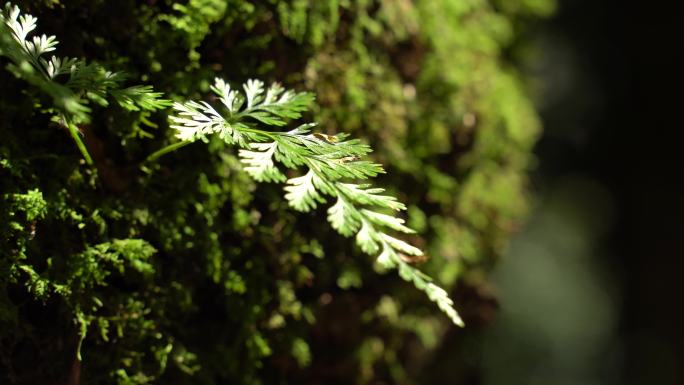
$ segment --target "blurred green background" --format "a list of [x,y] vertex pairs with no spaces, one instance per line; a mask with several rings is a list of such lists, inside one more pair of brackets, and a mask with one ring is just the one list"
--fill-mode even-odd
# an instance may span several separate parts
[[679,73],[682,45],[673,41],[678,32],[676,17],[666,1],[638,5],[630,2],[561,0],[557,14],[536,32],[534,48],[539,56],[527,68],[538,81],[536,103],[542,116],[544,134],[535,149],[539,163],[534,175],[535,201],[530,220],[514,239],[492,278],[500,300],[500,313],[491,327],[469,342],[477,358],[471,366],[479,373],[473,383],[495,384],[684,384],[684,338],[680,305],[684,288],[680,274],[683,268],[681,243],[682,189],[676,179],[681,175],[677,115],[677,91],[681,86]]

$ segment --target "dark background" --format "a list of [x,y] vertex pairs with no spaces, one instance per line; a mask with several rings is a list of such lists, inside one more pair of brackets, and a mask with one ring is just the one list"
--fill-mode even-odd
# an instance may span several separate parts
[[554,98],[541,104],[545,133],[536,150],[540,161],[535,180],[542,195],[554,181],[567,175],[580,175],[601,185],[611,198],[613,208],[609,228],[593,245],[600,250],[603,267],[616,279],[618,320],[615,331],[616,342],[607,354],[610,358],[606,365],[617,365],[615,372],[601,376],[605,383],[638,384],[684,384],[684,314],[681,310],[684,287],[684,258],[682,232],[684,213],[681,164],[682,142],[678,140],[681,123],[682,101],[681,62],[675,59],[683,53],[681,14],[672,9],[675,1],[636,2],[579,0],[561,1],[558,14],[542,30],[549,48],[545,53],[552,63],[565,63],[572,73],[563,80],[558,80],[567,69],[561,65],[541,70],[542,77],[549,80],[547,87],[559,86],[560,90],[547,90]]

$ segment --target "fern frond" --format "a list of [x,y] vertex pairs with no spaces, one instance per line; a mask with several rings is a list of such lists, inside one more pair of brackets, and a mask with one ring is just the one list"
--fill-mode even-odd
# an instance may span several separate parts
[[287,168],[306,168],[306,173],[286,180],[285,198],[290,206],[298,211],[307,212],[326,202],[325,196],[335,198],[335,203],[327,211],[327,218],[333,228],[345,237],[355,236],[356,244],[366,253],[377,257],[378,263],[386,268],[396,268],[403,279],[411,282],[428,296],[457,325],[464,325],[446,292],[432,282],[429,277],[404,261],[399,254],[418,256],[424,254],[421,250],[394,236],[389,232],[414,233],[404,223],[403,219],[381,212],[406,210],[405,205],[392,196],[384,194],[384,190],[361,182],[384,172],[381,165],[361,159],[372,150],[358,140],[347,140],[345,135],[332,136],[312,132],[313,124],[303,125],[289,131],[267,131],[260,126],[284,126],[289,119],[299,118],[314,98],[311,94],[285,91],[278,83],[266,88],[260,80],[249,80],[243,87],[243,93],[231,88],[224,80],[217,78],[211,88],[225,108],[225,114],[221,114],[208,103],[191,101],[173,104],[177,114],[170,118],[177,137],[186,142],[206,139],[208,135],[217,134],[228,144],[240,146],[239,156],[247,173],[259,182],[284,182],[287,178],[277,167],[276,162]]
[[[59,121],[63,122],[88,165],[94,163],[81,137],[76,124],[89,121],[90,108],[86,105],[91,101],[102,106],[107,106],[109,95],[124,109],[131,111],[140,111],[144,119],[150,111],[159,110],[170,106],[171,102],[162,98],[162,93],[154,92],[150,86],[135,86],[121,89],[121,85],[126,77],[123,73],[109,71],[95,63],[86,64],[85,60],[73,58],[52,56],[49,60],[42,56],[55,50],[58,42],[55,36],[43,35],[28,37],[37,28],[37,18],[27,14],[22,15],[19,7],[8,2],[0,12],[0,55],[9,58],[12,62],[7,68],[17,76],[36,86],[53,98],[54,106],[61,110]],[[64,83],[60,81],[59,77],[68,77]]]
[[12,62],[8,67],[15,75],[37,86],[52,97],[57,107],[77,121],[88,121],[90,109],[87,105],[89,101],[105,106],[109,104],[107,99],[110,95],[123,108],[132,111],[152,111],[162,109],[171,105],[170,101],[163,99],[161,93],[155,92],[148,86],[120,87],[126,78],[123,73],[109,71],[95,63],[87,63],[81,59],[53,56],[47,58],[45,54],[55,51],[59,40],[54,36],[41,35],[29,36],[37,27],[37,18],[31,15],[22,14],[18,6],[8,3],[0,11],[0,55],[9,58]]

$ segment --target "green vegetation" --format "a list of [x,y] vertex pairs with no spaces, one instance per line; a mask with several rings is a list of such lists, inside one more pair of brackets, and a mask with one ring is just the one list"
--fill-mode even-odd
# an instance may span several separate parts
[[[0,235],[0,382],[23,384],[51,381],[132,384],[161,383],[196,384],[335,381],[361,383],[416,381],[452,323],[461,324],[447,293],[459,298],[456,284],[476,287],[481,283],[526,210],[525,183],[539,126],[517,71],[503,59],[527,21],[553,11],[550,1],[439,0],[435,1],[284,1],[206,0],[133,2],[43,0],[4,8],[0,28],[0,58],[8,71],[0,71]],[[436,312],[429,300],[394,276],[377,274],[395,267],[401,277],[423,290],[449,317]],[[256,76],[310,92],[287,91],[276,82],[266,89]],[[56,56],[57,39],[40,34],[44,30],[60,38],[59,52],[86,60]],[[321,225],[327,220],[344,237],[355,237],[356,245]],[[335,198],[327,212],[316,209],[327,197]],[[285,200],[278,185],[253,182],[287,182]],[[365,184],[373,177],[390,192]],[[408,205],[406,222],[396,211],[405,209]],[[244,83],[244,93],[228,86]]]

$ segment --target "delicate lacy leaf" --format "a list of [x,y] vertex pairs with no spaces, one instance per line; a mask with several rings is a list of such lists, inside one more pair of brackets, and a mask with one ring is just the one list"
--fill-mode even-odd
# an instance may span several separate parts
[[160,110],[172,105],[170,101],[161,98],[162,93],[154,92],[151,86],[133,86],[125,89],[109,91],[120,106],[131,111],[138,111],[142,110],[151,111]]
[[368,184],[363,185],[344,183],[340,183],[339,185],[341,192],[345,194],[350,200],[362,205],[378,206],[395,210],[405,210],[406,208],[404,204],[397,201],[395,197],[384,195],[379,195],[386,190],[379,188],[371,188]]
[[[11,59],[12,63],[8,68],[18,76],[35,85],[53,97],[54,103],[74,120],[88,122],[90,109],[85,105],[88,100],[103,106],[108,105],[108,97],[111,96],[124,108],[131,111],[151,111],[161,109],[171,105],[170,101],[162,99],[160,93],[154,92],[150,86],[135,86],[123,89],[121,85],[126,77],[122,73],[109,71],[97,64],[92,63],[88,64],[83,60],[73,58],[52,56],[48,60],[42,55],[55,50],[58,42],[55,36],[40,35],[28,36],[36,29],[37,18],[26,14],[22,16],[18,6],[8,3],[0,11],[0,54]],[[65,82],[58,81],[59,75],[69,75]]]
[[172,122],[171,128],[178,130],[175,136],[182,140],[189,140],[206,139],[206,135],[217,133],[230,144],[239,143],[242,147],[246,147],[246,143],[242,136],[241,132],[235,131],[231,125],[226,122],[216,110],[204,101],[199,103],[191,101],[184,103],[174,103],[173,107],[179,114],[170,118]]
[[316,207],[318,203],[324,203],[325,199],[316,191],[316,179],[318,178],[312,170],[309,170],[305,175],[287,180],[289,186],[285,187],[286,192],[285,197],[288,201],[290,205],[298,211],[307,212]]
[[40,60],[47,72],[48,76],[52,79],[62,74],[67,74],[71,72],[78,61],[74,58],[60,58],[53,55],[49,61],[42,58]]
[[242,86],[245,93],[244,97],[234,90],[222,79],[216,78],[211,89],[220,99],[229,112],[228,118],[234,117],[240,119],[250,118],[267,125],[282,126],[286,124],[287,120],[299,118],[302,112],[306,110],[313,100],[313,95],[309,93],[295,93],[291,91],[283,92],[284,90],[278,83],[274,84],[265,90],[263,81],[250,79]]
[[352,182],[371,178],[384,171],[381,165],[361,159],[372,150],[358,140],[346,140],[346,135],[340,134],[335,136],[312,132],[313,124],[303,125],[287,132],[262,130],[257,124],[279,127],[287,124],[287,119],[298,118],[313,98],[310,94],[285,91],[276,83],[265,90],[263,82],[251,79],[243,86],[244,96],[235,91],[224,80],[216,79],[211,91],[217,94],[227,110],[227,116],[222,116],[205,102],[190,102],[174,105],[178,115],[171,118],[179,138],[191,141],[205,138],[208,134],[217,133],[229,144],[238,143],[242,148],[239,154],[246,171],[257,181],[282,181],[286,177],[276,168],[275,161],[288,168],[307,167],[305,175],[288,179],[285,197],[291,207],[299,211],[308,212],[325,202],[324,194],[336,198],[336,202],[327,210],[328,220],[336,231],[347,237],[355,236],[356,243],[365,253],[376,256],[378,263],[386,268],[397,268],[401,277],[426,293],[458,326],[463,324],[446,292],[431,282],[430,278],[405,262],[398,253],[416,256],[423,255],[421,250],[387,233],[387,229],[409,234],[415,232],[403,224],[403,219],[379,212],[385,210],[403,211],[406,207],[393,196],[383,194],[385,189]]
[[406,233],[415,233],[415,231],[409,228],[404,225],[404,220],[400,218],[380,213],[365,209],[361,210],[365,216],[372,222],[377,225],[384,226],[388,227],[394,230]]
[[338,196],[337,202],[328,209],[328,219],[334,229],[344,236],[348,237],[359,231],[360,224],[359,213],[355,208],[345,201],[342,197]]
[[263,85],[265,84],[261,81],[257,80],[251,80],[246,81],[248,82],[242,87],[244,88],[247,102],[247,109],[252,109],[255,105],[263,100],[262,94],[264,90]]
[[248,146],[257,151],[245,150],[240,150],[239,154],[242,163],[246,165],[245,171],[256,180],[260,182],[283,182],[286,178],[275,166],[273,160],[273,156],[278,144],[274,142],[269,143],[252,143]]
[[356,236],[356,242],[359,247],[366,253],[371,255],[375,254],[380,250],[380,246],[377,240],[378,234],[372,225],[367,221],[363,221],[361,228],[358,232]]
[[404,253],[415,256],[420,256],[424,253],[419,249],[401,240],[386,234],[382,234],[382,239],[395,249]]
[[212,91],[218,95],[221,101],[231,114],[238,111],[241,107],[244,101],[238,91],[234,90],[231,90],[230,85],[220,78],[216,78],[213,86],[211,86]]

